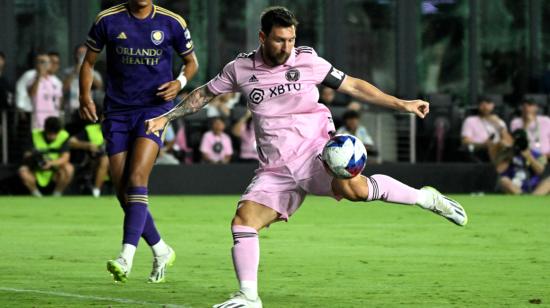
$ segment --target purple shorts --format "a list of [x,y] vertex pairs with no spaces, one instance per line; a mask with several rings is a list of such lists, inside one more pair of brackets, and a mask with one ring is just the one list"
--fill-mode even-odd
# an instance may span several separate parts
[[137,111],[133,113],[117,115],[107,115],[102,124],[102,132],[105,140],[106,150],[109,156],[112,156],[118,153],[128,151],[138,137],[150,139],[157,143],[161,149],[163,142],[163,130],[156,133],[147,135],[145,132],[145,120],[153,118],[164,113],[164,111],[158,110],[146,110],[142,111]]

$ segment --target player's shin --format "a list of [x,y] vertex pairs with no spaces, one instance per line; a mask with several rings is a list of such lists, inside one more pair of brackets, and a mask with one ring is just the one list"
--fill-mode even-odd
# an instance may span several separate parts
[[364,178],[368,187],[368,196],[366,201],[380,200],[388,202],[410,205],[418,204],[421,206],[427,202],[423,202],[427,197],[425,192],[411,187],[391,177],[385,175],[377,174]]
[[[148,201],[147,192],[147,188],[143,187],[129,187],[127,191],[127,203],[124,220],[124,228],[123,243],[137,247],[140,238],[143,232],[147,217],[148,212],[147,207]],[[133,253],[127,254],[125,258],[127,262],[131,263],[133,258]]]
[[232,230],[234,245],[232,249],[232,256],[235,269],[240,285],[240,291],[245,294],[247,298],[254,300],[258,297],[257,284],[257,275],[259,263],[259,256],[260,252],[258,234],[254,228],[246,226],[237,225],[233,225]]

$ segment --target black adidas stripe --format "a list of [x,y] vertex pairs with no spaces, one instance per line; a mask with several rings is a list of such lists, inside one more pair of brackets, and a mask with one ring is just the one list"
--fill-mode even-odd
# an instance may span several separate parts
[[370,180],[372,188],[373,188],[372,196],[373,196],[372,200],[378,200],[379,198],[379,190],[377,182],[373,178],[369,177],[368,179]]

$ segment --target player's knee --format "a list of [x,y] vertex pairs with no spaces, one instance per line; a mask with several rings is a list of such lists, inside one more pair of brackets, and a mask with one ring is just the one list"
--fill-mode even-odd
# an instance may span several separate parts
[[148,175],[147,175],[143,172],[139,170],[133,170],[129,177],[129,182],[130,186],[145,186],[147,182]]
[[345,180],[341,180],[336,191],[338,191],[341,196],[348,200],[357,202],[358,201],[366,201],[368,197],[368,187],[365,180],[363,176],[359,175],[351,179]]

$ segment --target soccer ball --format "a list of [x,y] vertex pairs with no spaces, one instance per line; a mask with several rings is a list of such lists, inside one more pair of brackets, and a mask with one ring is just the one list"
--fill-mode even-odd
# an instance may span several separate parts
[[333,136],[326,144],[323,149],[322,156],[322,160],[326,167],[335,177],[339,178],[348,179],[354,177],[362,172],[365,167],[367,159],[367,154],[366,149],[362,142],[352,135],[344,134]]

